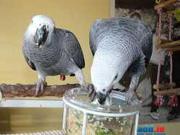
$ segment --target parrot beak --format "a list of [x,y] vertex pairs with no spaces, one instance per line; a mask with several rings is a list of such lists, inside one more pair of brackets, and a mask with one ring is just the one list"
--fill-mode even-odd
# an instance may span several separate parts
[[97,97],[99,104],[103,105],[104,104],[106,100],[107,94],[104,94],[100,92],[98,92],[97,95]]
[[44,25],[40,28],[37,28],[34,38],[35,43],[40,49],[45,42],[46,42],[48,35],[49,31],[47,29],[46,25]]

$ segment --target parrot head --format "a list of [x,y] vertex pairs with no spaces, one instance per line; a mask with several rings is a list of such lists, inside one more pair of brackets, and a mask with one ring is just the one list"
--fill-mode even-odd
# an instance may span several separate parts
[[50,17],[43,15],[37,15],[33,17],[32,20],[31,24],[29,25],[28,29],[30,33],[33,37],[33,40],[36,46],[38,47],[42,47],[46,42],[50,42],[51,35],[53,31],[55,26],[54,22]]
[[[96,91],[96,96],[99,103],[103,105],[104,104],[112,89],[114,84],[118,82],[119,76],[118,78],[118,73],[115,67],[115,66],[111,65],[113,64],[111,61],[111,64],[108,64],[108,60],[106,58],[106,61],[101,61],[101,59],[99,55],[98,59],[95,55],[91,69],[91,80],[94,87],[95,93]],[[104,57],[106,57],[105,55]]]
[[[116,77],[115,75],[114,79],[105,78],[106,80],[105,81],[101,80],[102,82],[98,84],[94,83],[94,85],[96,93],[97,99],[99,103],[99,104],[103,105],[105,102],[107,98],[108,96],[109,98],[109,94],[110,94],[114,84]],[[112,76],[113,78],[113,75]]]

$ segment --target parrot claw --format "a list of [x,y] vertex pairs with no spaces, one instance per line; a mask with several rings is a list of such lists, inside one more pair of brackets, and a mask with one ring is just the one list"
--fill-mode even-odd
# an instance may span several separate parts
[[94,100],[96,96],[96,92],[93,85],[92,84],[88,84],[87,86],[88,94],[89,92],[90,101],[94,101]]
[[89,94],[90,100],[90,101],[94,101],[96,96],[96,92],[94,91],[93,91]]
[[47,85],[47,82],[46,82],[42,80],[38,80],[36,87],[35,96],[38,96],[40,92],[42,94],[44,90],[44,89]]

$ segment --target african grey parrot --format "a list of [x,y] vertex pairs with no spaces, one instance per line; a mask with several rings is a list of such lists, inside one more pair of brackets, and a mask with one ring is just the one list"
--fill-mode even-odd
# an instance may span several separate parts
[[92,26],[90,30],[90,46],[92,53],[94,56],[93,62],[91,68],[91,80],[94,87],[97,98],[99,103],[102,104],[105,102],[106,98],[109,94],[114,84],[118,83],[122,78],[127,71],[131,75],[131,79],[130,84],[128,90],[125,95],[127,101],[131,104],[132,98],[135,94],[135,91],[138,85],[140,76],[145,72],[146,66],[150,59],[152,51],[152,33],[151,29],[140,21],[134,20],[129,18],[119,17],[121,18],[100,19],[95,21]]
[[46,76],[63,75],[75,75],[80,84],[83,85],[85,84],[85,79],[84,81],[83,73],[81,69],[85,67],[84,57],[79,43],[77,39],[73,33],[69,31],[64,29],[56,28],[54,22],[50,17],[43,15],[37,15],[32,18],[32,19],[24,35],[23,53],[26,61],[31,68],[37,71],[38,75],[38,79],[36,87],[36,96],[38,93],[38,91],[43,91],[45,83]]

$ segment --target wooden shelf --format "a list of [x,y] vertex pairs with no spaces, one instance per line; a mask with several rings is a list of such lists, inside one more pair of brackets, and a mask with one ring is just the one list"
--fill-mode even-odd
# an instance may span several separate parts
[[156,5],[154,8],[156,10],[160,8],[164,8],[169,6],[171,4],[176,2],[178,0],[168,0],[163,2],[162,2]]
[[156,91],[155,90],[154,95],[158,96],[156,95],[163,95],[161,96],[166,95],[180,95],[180,88],[176,88],[174,89],[168,89],[160,91]]

